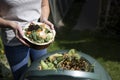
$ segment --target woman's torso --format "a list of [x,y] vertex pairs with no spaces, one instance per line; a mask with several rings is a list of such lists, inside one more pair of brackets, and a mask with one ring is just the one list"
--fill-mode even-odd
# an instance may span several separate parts
[[[0,17],[2,17],[4,19],[13,21],[17,23],[22,27],[23,27],[28,23],[33,21],[37,21],[41,14],[41,1],[43,0],[0,0]],[[7,28],[3,28],[5,29],[2,29],[2,36],[4,44],[7,45],[13,46],[21,44],[15,37],[15,35],[13,31],[13,30]]]

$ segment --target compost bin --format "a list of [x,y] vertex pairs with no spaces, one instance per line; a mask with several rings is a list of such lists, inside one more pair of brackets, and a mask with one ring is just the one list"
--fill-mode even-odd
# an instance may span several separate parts
[[100,64],[92,57],[82,52],[78,52],[79,54],[87,60],[88,60],[90,64],[95,64],[93,68],[93,71],[92,72],[88,72],[76,70],[75,71],[73,70],[39,70],[38,67],[40,63],[41,60],[46,58],[51,55],[57,53],[64,53],[68,51],[69,50],[58,50],[60,51],[55,51],[47,54],[43,56],[39,59],[32,63],[31,65],[25,73],[26,74],[23,74],[20,80],[112,80],[108,73],[107,72],[101,65],[102,64]]

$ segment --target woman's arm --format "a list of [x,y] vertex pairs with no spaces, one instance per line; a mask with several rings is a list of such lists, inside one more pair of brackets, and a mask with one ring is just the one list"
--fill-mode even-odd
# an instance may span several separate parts
[[23,39],[23,34],[22,27],[20,26],[16,23],[12,21],[8,20],[6,20],[0,17],[0,28],[10,28],[14,30],[16,37],[17,38],[21,41],[24,45],[29,46]]
[[[0,17],[0,26],[1,28],[5,28],[9,26],[10,26],[10,22],[9,21],[4,19]],[[12,27],[11,26],[11,28],[12,28]]]
[[54,25],[49,21],[48,22],[48,18],[50,13],[49,1],[47,0],[42,0],[41,13],[40,21],[45,23],[51,27],[53,29],[54,29]]
[[41,9],[41,18],[40,19],[41,21],[45,19],[48,19],[50,11],[49,4],[48,0],[42,0]]

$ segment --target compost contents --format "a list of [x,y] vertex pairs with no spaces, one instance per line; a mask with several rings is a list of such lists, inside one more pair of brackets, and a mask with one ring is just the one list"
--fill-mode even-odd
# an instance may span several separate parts
[[38,66],[39,68],[39,70],[76,70],[87,71],[91,71],[91,70],[93,67],[88,61],[79,54],[77,52],[75,49],[72,49],[67,52],[61,53],[56,53],[51,55],[45,59],[40,61],[40,65]]

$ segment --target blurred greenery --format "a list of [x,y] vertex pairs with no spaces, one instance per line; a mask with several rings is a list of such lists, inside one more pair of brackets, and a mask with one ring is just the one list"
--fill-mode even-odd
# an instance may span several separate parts
[[0,80],[2,79],[3,80],[9,80],[7,79],[12,80],[12,76],[10,68],[5,55],[4,54],[4,49],[1,38],[0,39]]
[[0,53],[2,53],[3,55],[4,51],[3,49],[4,49],[1,38],[0,39]]

